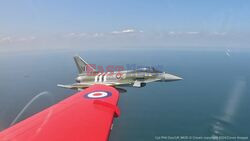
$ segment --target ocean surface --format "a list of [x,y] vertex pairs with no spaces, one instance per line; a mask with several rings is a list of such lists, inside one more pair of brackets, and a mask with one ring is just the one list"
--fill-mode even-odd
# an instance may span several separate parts
[[14,121],[18,114],[29,101],[35,96],[40,94],[25,111],[20,117],[18,121],[38,112],[47,107],[72,95],[75,91],[57,87],[57,83],[64,84],[70,84],[75,82],[75,78],[78,73],[72,57],[77,54],[79,55],[89,63],[99,65],[105,67],[109,65],[122,65],[125,69],[129,66],[160,66],[160,69],[169,73],[177,75],[183,78],[182,81],[149,83],[144,88],[137,88],[127,87],[127,93],[120,93],[119,106],[121,110],[121,116],[115,119],[112,131],[111,130],[110,141],[140,141],[163,140],[171,139],[171,137],[183,137],[187,136],[198,137],[225,136],[236,137],[234,136],[250,137],[250,51],[221,50],[217,51],[209,50],[182,50],[160,49],[118,49],[114,50],[110,49],[104,50],[90,49],[83,51],[64,51],[30,52],[0,53],[0,130],[7,128]]

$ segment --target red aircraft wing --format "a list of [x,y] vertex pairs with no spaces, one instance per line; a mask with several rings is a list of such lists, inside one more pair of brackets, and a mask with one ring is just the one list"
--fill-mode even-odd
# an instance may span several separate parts
[[119,92],[115,88],[103,85],[94,85],[81,92],[77,93],[70,97],[30,117],[1,132],[0,133],[0,140],[3,141],[104,141],[108,140],[114,116],[119,116],[120,112],[117,106],[118,101],[119,97]]

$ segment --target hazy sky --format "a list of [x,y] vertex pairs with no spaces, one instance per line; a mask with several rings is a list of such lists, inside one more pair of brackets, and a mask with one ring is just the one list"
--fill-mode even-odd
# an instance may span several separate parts
[[116,47],[212,47],[241,47],[245,48],[249,45],[250,25],[250,0],[146,0],[87,0],[89,1],[81,0],[0,0],[0,50],[31,48],[35,49],[40,48],[63,48]]

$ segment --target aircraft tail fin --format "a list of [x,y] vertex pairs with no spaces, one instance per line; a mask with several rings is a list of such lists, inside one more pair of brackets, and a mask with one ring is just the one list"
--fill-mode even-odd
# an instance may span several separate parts
[[75,56],[74,59],[75,62],[77,67],[80,74],[88,71],[96,71],[94,68],[85,61],[79,56]]

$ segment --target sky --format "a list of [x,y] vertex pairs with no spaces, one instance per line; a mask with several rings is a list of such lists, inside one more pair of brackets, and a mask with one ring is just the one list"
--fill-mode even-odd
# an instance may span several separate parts
[[164,48],[175,47],[199,47],[203,48],[207,47],[220,48],[249,48],[250,22],[250,0],[244,0],[170,0],[90,0],[0,0],[0,51],[36,49],[60,49],[83,48],[142,48],[147,47],[151,48],[156,47]]

